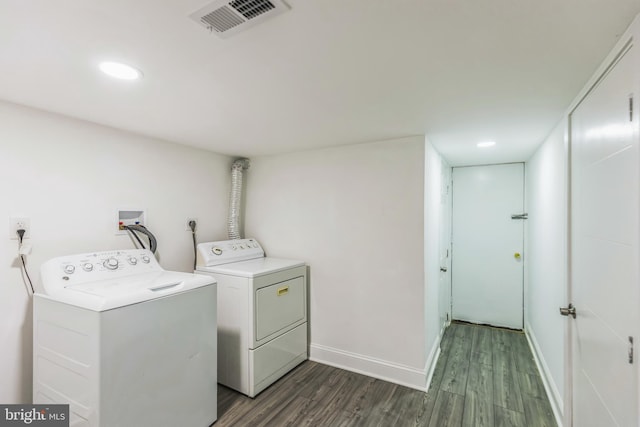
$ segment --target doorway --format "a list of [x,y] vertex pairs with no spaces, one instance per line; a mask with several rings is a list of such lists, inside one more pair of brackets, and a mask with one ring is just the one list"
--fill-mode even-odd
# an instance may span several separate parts
[[637,87],[636,48],[629,44],[570,115],[571,202],[570,255],[570,300],[576,307],[566,307],[565,314],[570,314],[572,342],[572,426],[638,426],[638,389],[637,346],[640,318],[638,306],[639,250],[639,190],[638,114],[633,111],[633,90]]
[[452,168],[442,159],[441,168],[441,178],[440,205],[439,258],[440,266],[439,289],[438,293],[439,297],[439,302],[440,324],[442,328],[441,334],[443,334],[445,329],[449,324],[451,320],[451,220],[452,216],[451,211],[452,204],[451,195],[451,178]]
[[523,296],[524,270],[523,266],[524,226],[523,220],[524,200],[524,163],[520,163],[452,168],[453,195],[452,234],[452,319],[515,329],[523,329]]

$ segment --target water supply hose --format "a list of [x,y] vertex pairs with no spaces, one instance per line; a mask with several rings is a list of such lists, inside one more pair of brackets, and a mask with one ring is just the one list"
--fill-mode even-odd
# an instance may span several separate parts
[[157,241],[155,237],[147,228],[142,225],[126,225],[122,227],[130,231],[142,246],[144,249],[144,246],[140,240],[134,232],[139,232],[146,235],[149,240],[149,250],[153,253],[155,253],[157,249]]

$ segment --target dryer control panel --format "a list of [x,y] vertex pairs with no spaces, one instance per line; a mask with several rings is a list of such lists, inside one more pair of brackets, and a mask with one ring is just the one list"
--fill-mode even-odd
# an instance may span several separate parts
[[121,250],[98,252],[65,256],[51,259],[43,264],[41,268],[42,283],[47,294],[70,285],[110,279],[116,279],[121,277],[153,272],[164,272],[150,250],[134,249],[132,250]]
[[261,246],[255,239],[250,238],[248,239],[240,239],[223,241],[200,243],[197,247],[197,266],[201,267],[206,266],[212,266],[264,257],[264,252]]

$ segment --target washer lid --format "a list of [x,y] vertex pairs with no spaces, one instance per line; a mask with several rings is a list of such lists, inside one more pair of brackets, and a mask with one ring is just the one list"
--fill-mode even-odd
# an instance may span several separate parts
[[168,271],[156,272],[75,284],[67,286],[47,295],[39,295],[46,298],[95,311],[104,311],[156,299],[184,292],[216,283],[215,279],[209,276],[187,273]]
[[198,267],[196,271],[222,274],[252,278],[296,267],[304,266],[306,264],[301,261],[266,257],[250,260],[207,267]]

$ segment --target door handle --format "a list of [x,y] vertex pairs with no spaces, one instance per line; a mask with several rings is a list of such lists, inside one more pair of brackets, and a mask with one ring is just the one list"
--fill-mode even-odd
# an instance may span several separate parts
[[564,316],[572,316],[575,320],[576,316],[576,311],[575,307],[571,304],[569,304],[567,308],[562,307],[558,310],[560,310],[560,314]]
[[440,271],[442,272],[446,272],[448,271],[446,267],[440,267]]

